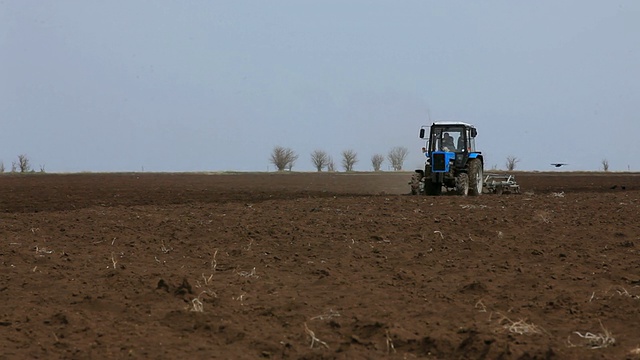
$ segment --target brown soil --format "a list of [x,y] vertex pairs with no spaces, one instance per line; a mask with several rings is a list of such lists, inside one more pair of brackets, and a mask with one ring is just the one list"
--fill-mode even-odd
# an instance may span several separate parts
[[601,359],[640,358],[640,288],[640,174],[518,173],[522,195],[444,196],[407,196],[410,173],[356,174],[97,174],[0,176],[0,359],[88,359],[92,358],[177,359],[283,359],[409,359],[413,358],[464,359]]

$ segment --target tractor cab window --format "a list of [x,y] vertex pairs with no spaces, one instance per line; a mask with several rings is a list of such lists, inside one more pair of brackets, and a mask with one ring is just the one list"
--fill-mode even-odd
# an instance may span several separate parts
[[437,151],[443,151],[452,152],[463,151],[465,147],[464,142],[464,137],[463,133],[464,129],[460,128],[439,128],[433,130],[432,137],[432,142],[433,146],[432,150]]
[[473,137],[468,137],[469,141],[468,148],[469,152],[474,152],[476,148],[475,145],[475,138]]

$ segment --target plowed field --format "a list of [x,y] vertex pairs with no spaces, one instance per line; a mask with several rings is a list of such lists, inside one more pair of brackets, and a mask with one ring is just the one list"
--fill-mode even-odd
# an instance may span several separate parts
[[454,359],[640,359],[640,174],[517,173],[523,194],[470,197],[407,196],[410,173],[352,174],[140,174],[1,175],[0,185],[0,359],[259,359],[410,359],[415,358]]

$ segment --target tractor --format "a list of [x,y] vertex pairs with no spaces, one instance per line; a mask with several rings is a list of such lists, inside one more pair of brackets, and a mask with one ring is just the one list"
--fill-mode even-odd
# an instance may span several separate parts
[[411,194],[439,195],[445,192],[454,192],[462,196],[470,195],[477,196],[482,194],[483,188],[483,157],[481,152],[476,150],[475,141],[477,130],[473,125],[467,123],[446,121],[448,122],[434,122],[430,127],[424,126],[420,129],[420,139],[427,139],[426,146],[422,150],[426,157],[425,168],[416,170],[409,183],[411,187]]

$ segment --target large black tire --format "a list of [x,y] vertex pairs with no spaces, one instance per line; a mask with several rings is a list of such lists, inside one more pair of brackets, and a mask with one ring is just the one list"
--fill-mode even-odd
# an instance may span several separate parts
[[483,188],[483,168],[482,163],[480,159],[471,159],[469,162],[469,168],[468,172],[469,182],[469,195],[474,196],[478,196],[482,194]]
[[460,173],[456,178],[456,192],[458,195],[467,196],[469,192],[469,178],[467,173]]
[[418,195],[421,193],[420,188],[420,184],[423,177],[424,176],[420,173],[416,172],[412,176],[410,183],[411,193],[411,195]]

